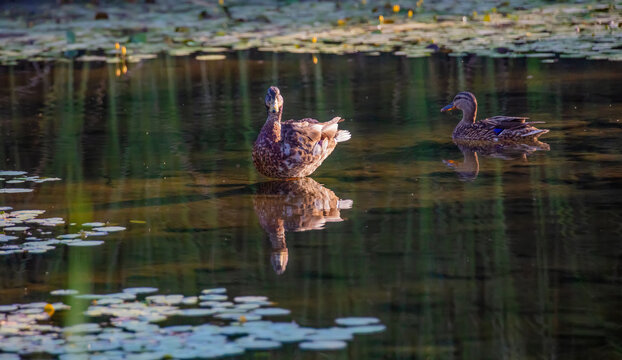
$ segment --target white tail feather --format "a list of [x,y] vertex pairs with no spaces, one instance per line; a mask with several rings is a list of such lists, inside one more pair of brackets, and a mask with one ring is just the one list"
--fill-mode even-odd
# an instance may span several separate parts
[[342,210],[345,209],[351,209],[353,205],[353,201],[350,199],[340,199],[337,204],[337,207]]
[[351,135],[349,131],[345,130],[339,130],[336,135],[335,137],[335,141],[338,142],[343,142],[349,140],[351,137]]

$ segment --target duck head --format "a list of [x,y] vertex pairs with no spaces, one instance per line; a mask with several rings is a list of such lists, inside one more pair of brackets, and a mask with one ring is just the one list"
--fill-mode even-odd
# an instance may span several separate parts
[[474,122],[477,110],[477,102],[475,97],[472,93],[468,92],[461,92],[456,95],[451,103],[441,109],[441,112],[445,112],[453,110],[458,109],[463,111],[463,121]]
[[267,109],[268,115],[273,114],[277,114],[282,111],[283,103],[283,97],[281,96],[279,88],[275,86],[271,86],[267,91],[265,98],[265,105]]

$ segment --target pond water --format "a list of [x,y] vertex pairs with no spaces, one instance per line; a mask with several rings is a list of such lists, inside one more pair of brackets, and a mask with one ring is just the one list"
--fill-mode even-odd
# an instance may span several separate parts
[[[335,318],[350,316],[375,316],[388,328],[384,332],[355,338],[346,349],[332,352],[302,352],[297,347],[247,354],[244,358],[374,359],[449,358],[489,359],[508,358],[617,358],[621,356],[622,294],[622,63],[565,59],[549,64],[536,58],[509,59],[434,57],[411,59],[390,56],[319,56],[303,55],[242,52],[228,54],[225,61],[198,61],[192,58],[165,57],[130,65],[126,74],[118,75],[114,64],[69,62],[25,64],[0,69],[0,170],[19,170],[43,177],[57,177],[63,180],[43,183],[5,184],[1,187],[33,188],[31,193],[0,193],[0,205],[20,210],[46,209],[45,216],[63,218],[66,224],[56,226],[66,234],[85,222],[103,222],[128,228],[101,238],[105,244],[93,247],[60,246],[43,254],[20,253],[0,256],[0,305],[50,300],[50,290],[75,289],[83,293],[112,293],[128,287],[157,287],[161,293],[195,295],[205,288],[226,287],[231,295],[263,295],[291,311],[290,319],[308,327],[331,327]],[[339,125],[352,133],[309,179],[286,183],[269,181],[254,170],[249,153],[266,116],[262,98],[270,84],[282,88],[285,118],[313,117],[324,121],[338,115],[348,120]],[[550,150],[508,154],[460,149],[450,139],[460,114],[439,113],[457,92],[468,89],[478,96],[480,118],[496,115],[528,116],[552,131],[541,138]],[[74,316],[56,322],[80,322]]]

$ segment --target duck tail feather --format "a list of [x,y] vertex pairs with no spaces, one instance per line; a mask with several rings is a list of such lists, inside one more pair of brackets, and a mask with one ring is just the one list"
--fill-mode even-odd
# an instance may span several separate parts
[[344,142],[351,139],[351,134],[349,131],[345,130],[339,130],[336,135],[335,137],[335,141],[338,142]]
[[547,129],[536,129],[522,135],[522,137],[531,137],[536,138],[549,132],[549,130]]
[[337,207],[341,210],[347,209],[351,209],[353,205],[353,201],[350,199],[341,199],[338,201],[338,205]]

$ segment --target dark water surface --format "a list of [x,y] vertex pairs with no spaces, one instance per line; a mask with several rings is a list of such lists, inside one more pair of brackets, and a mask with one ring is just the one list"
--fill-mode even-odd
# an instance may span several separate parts
[[[103,220],[129,227],[127,231],[109,236],[101,247],[77,248],[61,246],[42,255],[25,254],[0,257],[0,304],[48,300],[51,289],[74,288],[86,292],[113,292],[131,286],[155,286],[162,292],[192,295],[207,287],[227,287],[230,294],[263,295],[292,311],[292,319],[307,326],[328,326],[339,316],[378,316],[388,328],[384,333],[356,338],[344,351],[303,353],[292,346],[274,352],[248,354],[246,358],[425,359],[450,358],[479,359],[621,358],[622,346],[622,63],[562,59],[552,64],[533,59],[452,58],[443,56],[419,59],[355,56],[321,56],[315,66],[310,55],[230,53],[226,61],[200,62],[190,58],[166,58],[129,65],[129,73],[116,77],[114,64],[86,63],[27,64],[0,68],[0,170],[23,170],[35,175],[61,177],[62,181],[37,185],[31,194],[0,194],[0,206],[47,210],[46,217],[63,217],[69,224]],[[314,117],[324,121],[338,115],[348,119],[340,126],[351,131],[353,139],[341,144],[310,179],[293,184],[269,183],[252,168],[250,148],[265,119],[263,96],[268,85],[278,84],[285,98],[285,118]],[[551,132],[542,138],[551,150],[507,156],[493,153],[463,154],[450,137],[460,115],[439,113],[458,91],[469,89],[478,96],[479,116],[520,115],[544,122]],[[317,211],[318,203],[328,204],[325,212]]]

